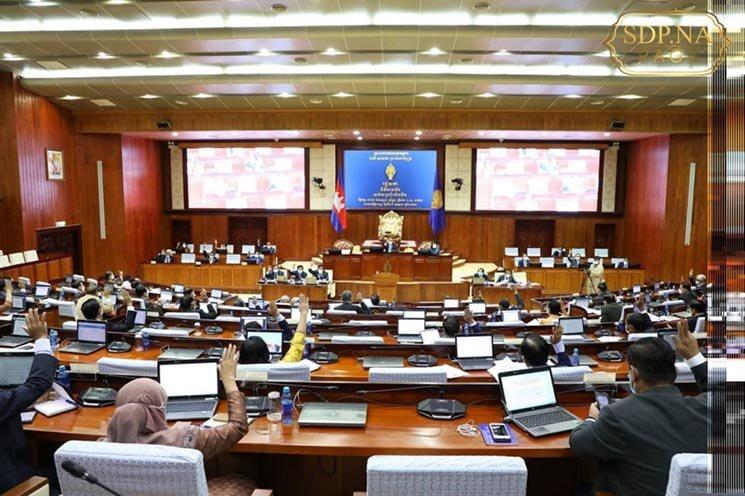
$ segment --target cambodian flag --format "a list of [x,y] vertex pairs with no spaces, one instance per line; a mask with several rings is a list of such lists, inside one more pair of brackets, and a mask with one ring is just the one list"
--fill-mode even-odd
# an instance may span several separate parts
[[335,191],[331,213],[331,223],[335,231],[339,233],[347,228],[347,218],[345,200],[343,168],[342,166],[338,172]]

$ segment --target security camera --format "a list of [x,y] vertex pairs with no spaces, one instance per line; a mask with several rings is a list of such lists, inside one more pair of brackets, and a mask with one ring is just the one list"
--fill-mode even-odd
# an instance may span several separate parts
[[171,129],[172,125],[171,121],[168,119],[162,119],[156,123],[156,127],[161,130],[166,130]]
[[454,184],[455,184],[455,189],[456,191],[460,191],[462,187],[463,183],[463,179],[461,178],[455,178],[450,181]]
[[323,178],[321,177],[313,177],[312,179],[314,184],[318,189],[322,190],[326,189],[326,187],[323,183]]

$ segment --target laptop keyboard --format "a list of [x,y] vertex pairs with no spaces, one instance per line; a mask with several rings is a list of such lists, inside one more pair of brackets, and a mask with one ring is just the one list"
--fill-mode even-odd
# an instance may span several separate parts
[[167,413],[179,413],[197,411],[204,411],[211,410],[214,404],[216,403],[215,400],[195,400],[191,401],[168,402],[166,407]]
[[547,425],[554,424],[576,420],[575,417],[565,410],[557,409],[531,415],[521,416],[519,418],[520,423],[524,425],[527,428],[532,428]]

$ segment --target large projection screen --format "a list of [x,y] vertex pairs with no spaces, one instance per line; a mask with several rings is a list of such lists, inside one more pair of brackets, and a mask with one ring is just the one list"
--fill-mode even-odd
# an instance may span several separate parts
[[476,150],[475,193],[475,209],[483,211],[550,212],[597,212],[600,181],[600,164],[601,150],[592,148],[539,148],[495,147],[491,148],[480,148]]
[[276,210],[305,209],[306,180],[306,157],[305,148],[295,147],[200,147],[186,149],[186,170],[188,209],[233,209]]

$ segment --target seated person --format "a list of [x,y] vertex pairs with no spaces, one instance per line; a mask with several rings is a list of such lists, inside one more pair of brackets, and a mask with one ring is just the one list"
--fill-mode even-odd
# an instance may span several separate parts
[[526,268],[530,266],[530,260],[526,252],[523,255],[516,260],[516,266],[522,268]]
[[168,249],[164,249],[159,252],[154,258],[155,263],[164,263],[166,264],[173,263],[174,259],[174,253]]
[[330,275],[322,265],[320,265],[317,270],[316,277],[319,282],[328,282],[330,279]]
[[507,270],[507,271],[495,276],[495,283],[500,284],[516,284],[517,282],[514,277],[511,271]]
[[[671,459],[677,453],[707,453],[707,435],[711,428],[707,413],[708,393],[685,397],[676,386],[675,352],[663,339],[651,337],[640,340],[628,347],[629,380],[632,395],[611,403],[602,410],[594,402],[590,407],[587,419],[572,431],[569,440],[571,450],[579,457],[599,461],[593,490],[597,492],[609,492],[617,496],[661,495],[666,493]],[[691,363],[694,376],[706,374],[705,361],[697,351],[679,344],[678,349],[685,358],[702,360],[698,365]]]
[[184,242],[177,242],[177,244],[175,248],[175,252],[178,253],[186,253],[188,250],[188,243]]
[[[443,322],[443,329],[446,337],[450,338],[454,338],[456,335],[461,334],[462,329],[458,317],[454,315],[448,315]],[[468,330],[467,334],[478,333],[482,330],[480,324],[473,319],[473,316],[469,309],[464,312],[464,317]]]
[[264,280],[271,281],[275,280],[279,277],[284,275],[284,273],[278,265],[272,266],[274,267],[269,267],[266,271],[264,275]]
[[545,366],[548,362],[552,344],[556,354],[557,360],[559,366],[571,366],[571,361],[566,353],[564,344],[562,340],[563,330],[563,326],[552,327],[551,345],[540,335],[534,332],[530,332],[525,335],[521,344],[520,353],[525,364],[530,367],[536,367]]
[[308,272],[305,271],[302,265],[298,265],[291,273],[293,278],[297,281],[304,281],[307,276],[308,276]]
[[627,269],[629,268],[629,264],[628,259],[624,258],[625,259],[620,260],[615,263],[614,268],[619,269]]
[[375,305],[376,307],[381,305],[381,301],[380,297],[377,293],[373,293],[370,297],[370,301],[374,307]]
[[500,300],[499,304],[500,310],[517,310],[515,309],[523,310],[525,307],[524,301],[518,291],[514,286],[510,285],[510,288],[513,292],[516,301],[516,305],[511,305],[508,299],[504,298]]
[[203,263],[210,264],[215,264],[219,262],[219,255],[216,251],[208,252],[206,250],[202,252],[203,262]]
[[615,296],[609,293],[602,297],[604,303],[600,308],[601,315],[600,320],[601,323],[614,323],[619,321],[621,317],[623,307],[622,303],[618,302]]
[[342,303],[335,308],[335,310],[348,311],[354,311],[359,314],[368,314],[372,312],[370,310],[363,301],[361,293],[357,292],[356,299],[360,304],[352,304],[352,291],[346,290],[341,294]]
[[644,293],[642,293],[637,295],[634,299],[634,306],[633,311],[636,313],[643,313],[647,311],[647,304]]
[[695,299],[689,303],[689,307],[691,315],[687,320],[688,327],[690,328],[691,332],[694,332],[699,318],[707,319],[706,309],[706,305],[702,300]]
[[692,268],[691,268],[688,275],[689,281],[694,289],[705,290],[707,285],[707,277],[703,274],[699,274],[694,277],[694,272]]
[[116,312],[114,308],[108,303],[100,303],[99,296],[98,285],[91,283],[86,286],[84,295],[79,298],[76,302],[75,311],[76,319],[79,320],[84,318],[82,311],[82,307],[88,300],[94,299],[99,302],[101,309],[103,315],[110,316],[114,316]]
[[0,305],[0,313],[4,313],[12,308],[12,300],[13,288],[11,279],[5,279],[4,294],[3,293],[4,303]]
[[[200,300],[196,299],[192,294],[185,294],[179,301],[179,312],[190,313],[199,313],[201,319],[208,319],[212,320],[216,319],[218,315],[217,306],[211,303],[207,305],[208,311],[205,311],[200,308]],[[204,290],[202,294],[202,299],[206,302],[208,294]]]
[[21,412],[27,409],[40,397],[51,388],[58,363],[52,352],[47,333],[46,314],[39,315],[37,309],[30,309],[26,319],[26,330],[30,338],[34,340],[34,358],[28,376],[23,384],[11,389],[0,389],[0,460],[0,493],[4,493],[34,475],[29,459],[25,436],[21,421]]
[[[300,362],[303,358],[307,327],[307,317],[309,310],[308,298],[301,294],[299,298],[300,300],[300,316],[295,333],[290,341],[290,348],[281,360],[282,362],[289,363]],[[257,336],[252,336],[243,343],[240,350],[239,363],[243,364],[266,363],[270,363],[270,357],[269,350],[264,340]],[[279,313],[275,304],[271,302],[269,312],[277,321],[283,331],[283,337],[289,332],[289,327],[285,319]]]
[[[97,298],[93,298],[85,301],[85,302],[81,307],[81,311],[83,319],[88,320],[104,321],[102,313],[102,306]],[[130,330],[134,327],[134,321],[125,318],[122,322],[108,322],[106,328],[107,331],[114,332],[126,332]],[[127,310],[135,310],[131,305],[131,300],[127,292],[123,292],[123,301],[126,306]]]
[[398,248],[396,244],[393,240],[386,240],[383,244],[383,249],[384,253],[390,253],[397,252]]
[[260,265],[264,263],[265,255],[259,251],[255,251],[255,252],[247,255],[246,260],[249,264],[255,264]]
[[472,312],[469,307],[464,310],[464,315],[465,325],[463,331],[467,334],[471,334],[480,333],[482,329],[480,323],[475,320]]
[[473,278],[480,278],[484,280],[484,281],[488,281],[489,277],[487,273],[485,272],[484,268],[480,267],[473,276]]
[[[238,354],[234,345],[230,344],[223,352],[222,358],[219,364],[220,376],[228,403],[228,422],[212,428],[205,428],[186,422],[179,422],[170,427],[165,419],[165,405],[168,397],[161,385],[149,378],[139,378],[129,382],[119,390],[116,400],[116,409],[107,426],[106,442],[153,444],[195,449],[201,452],[205,461],[211,460],[217,456],[230,450],[248,431],[244,395],[238,388],[236,382],[236,368],[238,360]],[[251,494],[256,487],[251,481],[243,477],[230,475],[231,494]],[[208,482],[210,494],[224,494],[224,486],[228,486],[228,480],[221,478]]]
[[555,258],[559,257],[557,258],[565,257],[567,253],[566,249],[562,247],[556,247],[556,248],[552,250],[551,256]]
[[627,334],[642,333],[657,333],[650,318],[647,313],[632,313],[626,316],[625,330]]
[[441,253],[441,248],[439,242],[435,241],[432,241],[430,249],[430,255],[435,256],[439,256]]
[[556,299],[553,299],[548,302],[547,307],[548,316],[546,318],[540,319],[540,323],[546,325],[551,324],[557,321],[561,317],[565,316],[562,310],[562,305],[560,301]]
[[697,298],[696,294],[693,290],[693,286],[689,283],[685,282],[681,282],[680,289],[680,299],[684,301],[687,304],[691,304],[689,303]]

